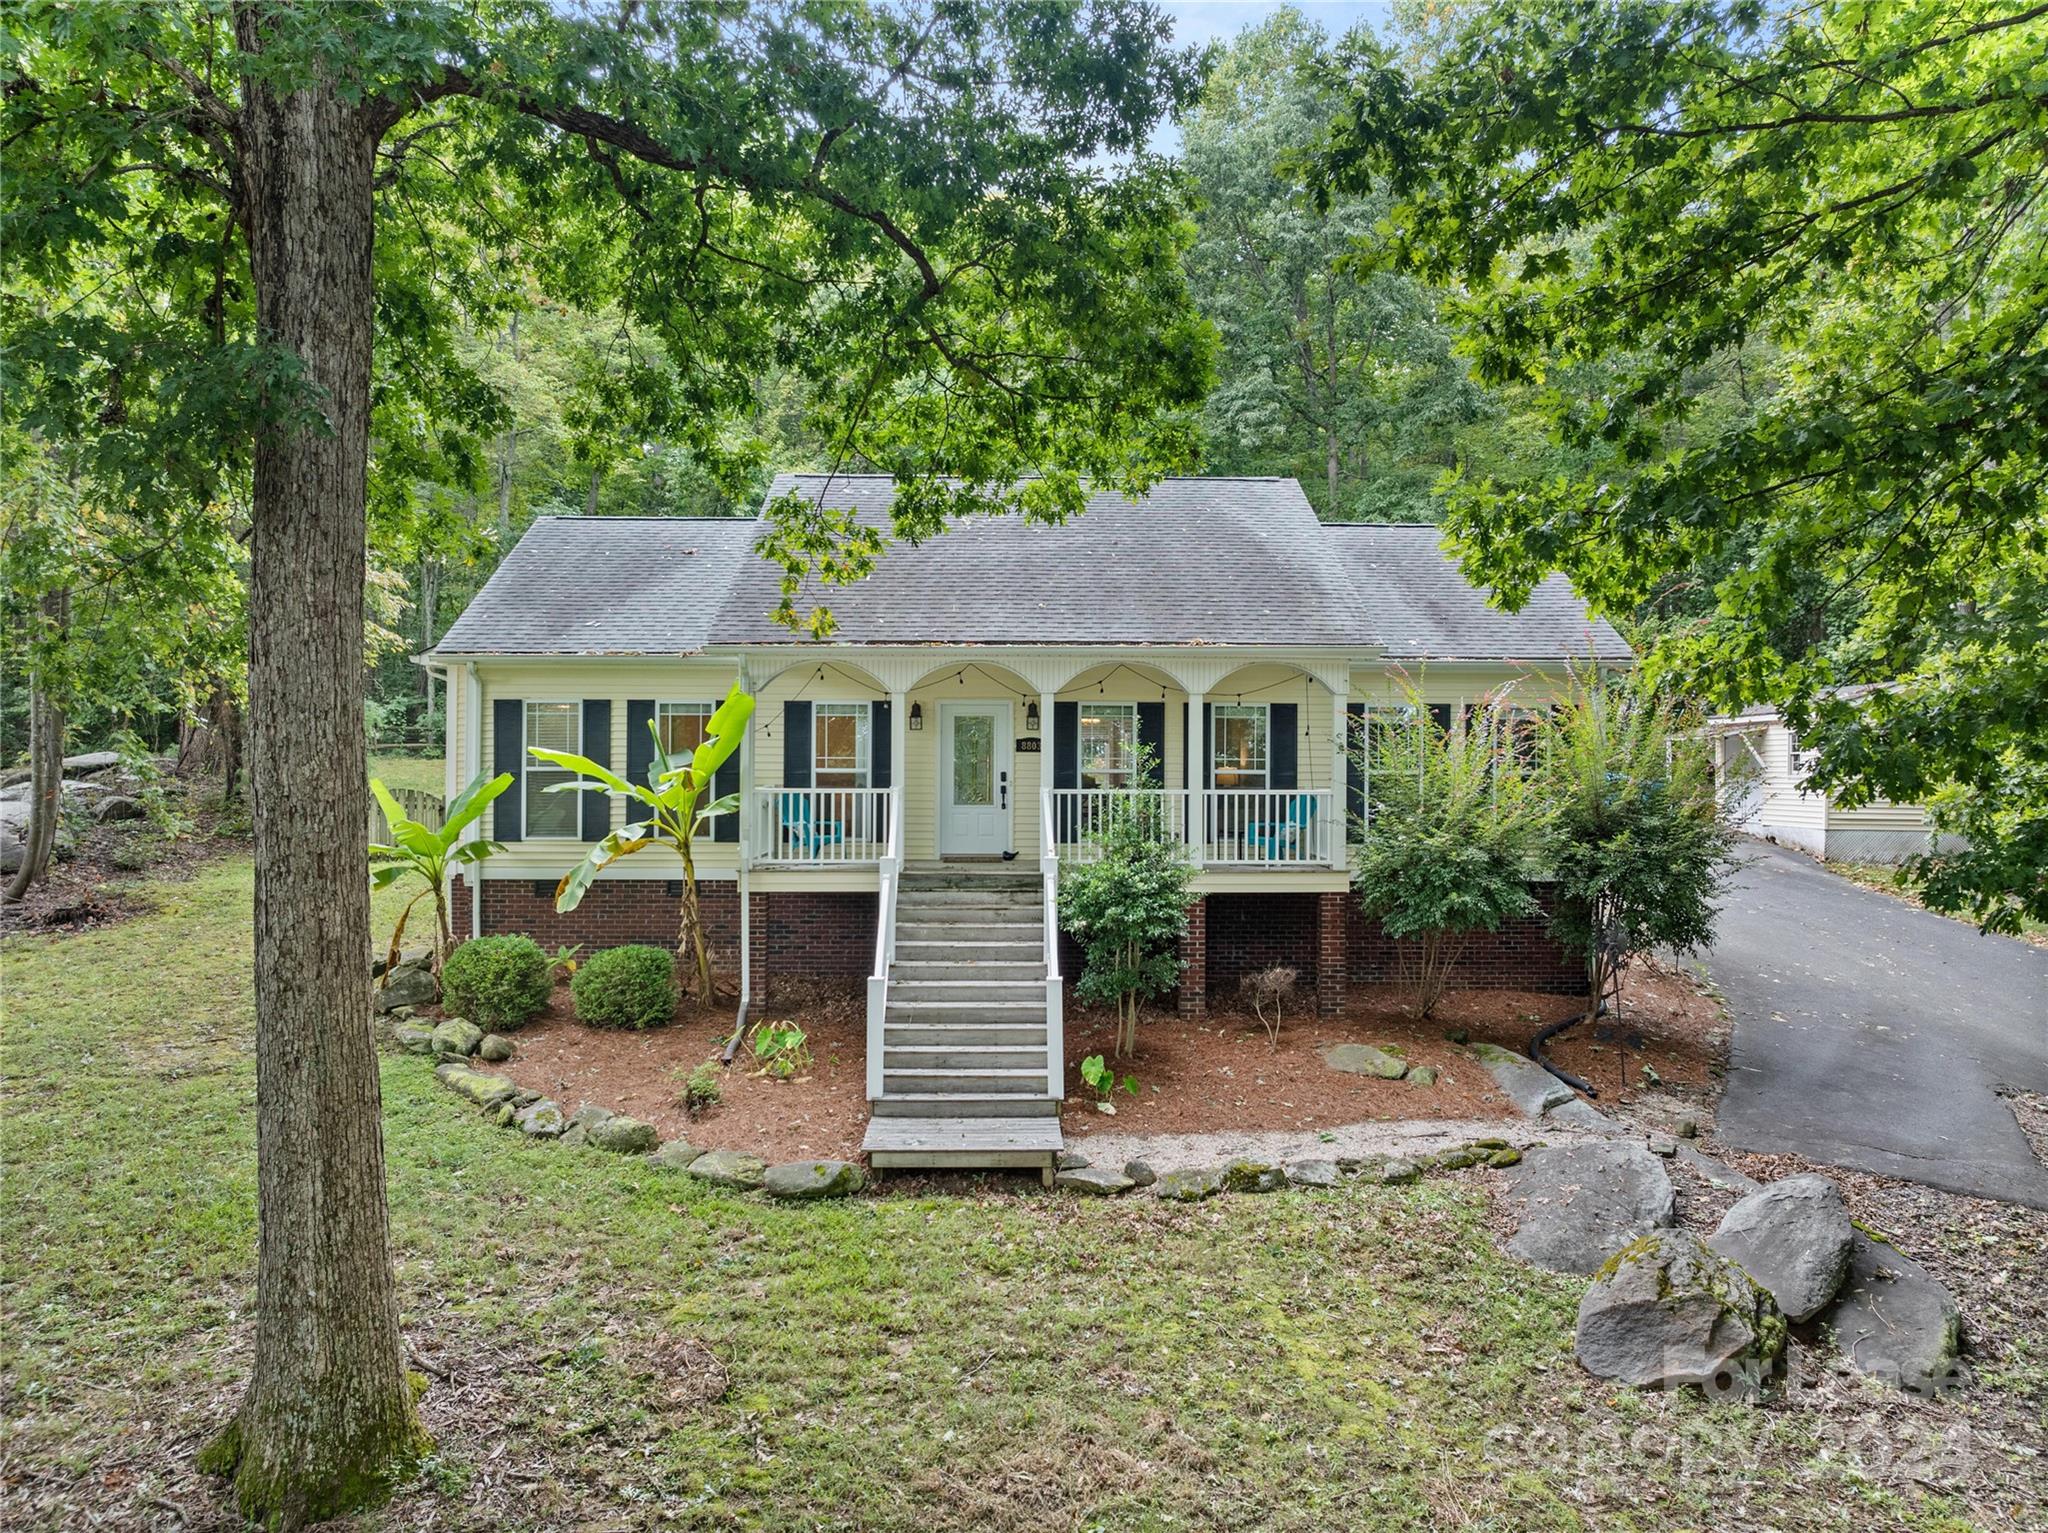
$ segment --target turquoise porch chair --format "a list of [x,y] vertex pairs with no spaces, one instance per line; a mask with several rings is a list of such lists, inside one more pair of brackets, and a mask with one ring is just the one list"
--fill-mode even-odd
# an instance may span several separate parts
[[1292,797],[1283,819],[1276,821],[1255,822],[1247,827],[1247,845],[1253,853],[1268,860],[1306,860],[1306,852],[1317,809],[1317,800],[1310,794],[1298,794]]
[[839,821],[814,818],[814,802],[810,794],[803,792],[785,792],[779,795],[779,819],[784,843],[805,855],[814,855],[823,847],[844,842],[844,827]]

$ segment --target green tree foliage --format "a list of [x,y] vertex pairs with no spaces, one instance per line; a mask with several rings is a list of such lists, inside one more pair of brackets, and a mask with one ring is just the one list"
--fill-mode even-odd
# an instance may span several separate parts
[[1733,837],[1717,802],[1709,752],[1697,736],[1697,721],[1633,676],[1623,679],[1578,675],[1543,727],[1541,738],[1542,790],[1555,816],[1546,854],[1558,892],[1551,930],[1565,945],[1586,955],[1590,1009],[1597,1006],[1635,958],[1658,947],[1684,954],[1702,951],[1712,942],[1718,894],[1725,883]]
[[1354,743],[1370,784],[1371,826],[1361,831],[1355,853],[1353,888],[1367,916],[1379,919],[1390,937],[1412,943],[1409,973],[1420,1016],[1432,1015],[1472,934],[1538,911],[1530,882],[1541,873],[1552,812],[1528,763],[1513,747],[1514,718],[1504,699],[1491,699],[1459,728],[1448,729],[1431,718],[1417,691],[1396,715],[1376,711],[1369,736]]
[[409,817],[382,781],[372,777],[369,784],[394,838],[391,844],[372,843],[368,848],[371,888],[382,889],[409,877],[424,885],[395,920],[387,957],[387,970],[397,964],[407,922],[414,905],[422,898],[432,898],[434,920],[432,965],[438,975],[453,944],[447,904],[449,877],[457,867],[478,865],[502,849],[502,844],[486,839],[463,840],[464,833],[513,782],[510,772],[488,779],[478,776],[447,805],[443,823],[435,829]]
[[[1115,1054],[1124,1058],[1134,1053],[1141,1001],[1175,987],[1183,965],[1176,946],[1187,928],[1195,873],[1178,838],[1168,833],[1159,801],[1136,791],[1113,798],[1092,860],[1061,870],[1058,892],[1058,916],[1062,929],[1074,935],[1083,947],[1083,970],[1076,988],[1082,999],[1115,1006],[1119,1018]],[[1147,771],[1142,760],[1136,776],[1144,781]]]
[[[1545,571],[1562,568],[1603,609],[1620,614],[1679,583],[1704,584],[1695,617],[1662,630],[1651,665],[1717,705],[1773,700],[1820,753],[1818,781],[1843,803],[1932,801],[1940,824],[1971,839],[1924,860],[1930,899],[2002,930],[2048,913],[2048,540],[2041,439],[2048,412],[2048,229],[2040,198],[2048,87],[2040,7],[1736,1],[1499,0],[1463,11],[1434,31],[1430,67],[1415,78],[1370,46],[1352,49],[1350,103],[1320,169],[1330,193],[1387,185],[1397,195],[1395,260],[1424,279],[1468,290],[1456,313],[1482,380],[1532,389],[1549,435],[1604,466],[1538,483],[1469,479],[1450,497],[1449,520],[1470,572],[1516,599]],[[1764,347],[1771,360],[1740,409],[1703,423],[1699,383]],[[1865,681],[1887,688],[1852,705],[1831,688]],[[1605,372],[1597,391],[1572,386],[1583,368]]]
[[1298,475],[1326,519],[1430,519],[1432,480],[1456,461],[1456,433],[1482,414],[1482,397],[1451,349],[1451,332],[1437,319],[1435,297],[1411,276],[1382,270],[1358,277],[1342,269],[1357,244],[1371,241],[1389,203],[1377,189],[1336,197],[1320,208],[1286,172],[1284,163],[1320,138],[1342,103],[1327,71],[1328,37],[1294,10],[1284,9],[1225,49],[1185,127],[1185,164],[1201,196],[1188,266],[1192,291],[1222,339],[1220,381],[1203,414],[1211,469]]

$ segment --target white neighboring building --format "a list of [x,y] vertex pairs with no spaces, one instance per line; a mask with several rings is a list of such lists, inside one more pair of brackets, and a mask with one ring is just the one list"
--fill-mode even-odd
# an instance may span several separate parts
[[[1760,706],[1709,721],[1717,788],[1736,826],[1744,832],[1832,860],[1893,864],[1930,849],[1932,835],[1924,806],[1879,801],[1857,809],[1835,805],[1824,792],[1805,786],[1817,761],[1817,752],[1802,748],[1795,732],[1776,708]],[[1844,689],[1848,696],[1865,689]]]

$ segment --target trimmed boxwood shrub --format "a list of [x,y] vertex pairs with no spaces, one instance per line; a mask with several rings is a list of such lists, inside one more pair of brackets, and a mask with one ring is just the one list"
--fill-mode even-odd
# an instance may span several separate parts
[[529,937],[522,935],[495,935],[471,939],[457,947],[446,960],[442,976],[442,1002],[445,1013],[466,1018],[486,1032],[505,1032],[521,1027],[546,1008],[552,991],[553,969],[544,951]]
[[673,955],[665,949],[646,945],[627,945],[598,952],[577,970],[570,985],[578,1019],[594,1027],[640,1030],[666,1024],[672,1020],[678,999]]

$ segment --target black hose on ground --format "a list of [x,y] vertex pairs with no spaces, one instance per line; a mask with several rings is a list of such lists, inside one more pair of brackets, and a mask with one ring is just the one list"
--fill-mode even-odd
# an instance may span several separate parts
[[1589,1020],[1605,1013],[1607,1009],[1604,1000],[1594,1011],[1574,1014],[1541,1030],[1530,1042],[1526,1051],[1528,1056],[1555,1077],[1575,1090],[1597,1099],[1599,1095],[1597,1088],[1567,1071],[1549,1059],[1542,1050],[1550,1038],[1581,1022]]

